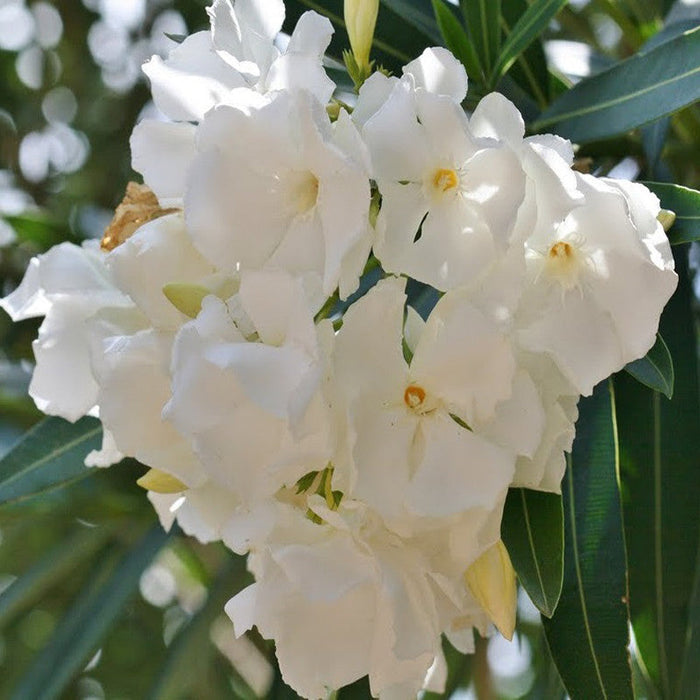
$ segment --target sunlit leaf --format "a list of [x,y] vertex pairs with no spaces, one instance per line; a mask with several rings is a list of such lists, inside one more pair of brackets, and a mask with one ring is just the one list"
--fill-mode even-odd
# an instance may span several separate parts
[[462,10],[470,37],[478,55],[485,74],[489,75],[498,54],[500,46],[501,27],[500,23],[501,5],[501,0],[460,0],[459,4]]
[[674,112],[696,101],[700,92],[700,26],[646,52],[634,56],[593,77],[583,80],[555,101],[531,127],[536,131],[553,129],[559,134],[579,143],[616,135]]

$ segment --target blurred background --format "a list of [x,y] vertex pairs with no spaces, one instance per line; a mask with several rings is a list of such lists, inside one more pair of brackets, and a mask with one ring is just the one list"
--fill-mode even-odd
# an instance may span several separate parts
[[[129,461],[116,469],[98,472],[52,494],[0,509],[0,592],[23,576],[22,590],[0,602],[0,698],[8,697],[20,678],[46,664],[66,667],[64,641],[80,637],[80,625],[103,614],[112,626],[96,653],[62,695],[67,698],[208,698],[297,697],[280,682],[268,644],[253,634],[235,641],[229,620],[220,613],[226,600],[249,582],[244,563],[217,546],[201,546],[175,534],[143,574],[127,557],[136,548],[149,546],[154,517],[143,491],[133,484],[144,468]],[[61,241],[100,237],[133,174],[130,167],[129,136],[134,124],[144,116],[157,117],[140,65],[154,53],[166,56],[176,37],[207,27],[206,0],[73,0],[66,2],[0,0],[0,297],[16,287],[30,258]],[[699,3],[655,0],[580,0],[570,3],[551,26],[543,46],[554,85],[569,85],[637,51],[667,21],[698,24]],[[456,699],[561,698],[565,695],[544,643],[538,613],[522,594],[519,632],[511,645],[498,636],[479,641],[475,657],[461,658],[449,647],[450,683]],[[616,141],[588,145],[578,156],[590,158],[594,172],[632,178],[667,179],[695,188],[700,185],[700,115],[697,105]],[[0,309],[0,455],[41,416],[25,393],[32,370],[31,340],[36,336],[39,320],[13,324]],[[131,579],[135,594],[111,618],[95,600],[117,601],[122,592],[111,590],[112,599],[103,596],[114,571],[138,571]],[[340,693],[340,698],[366,697],[366,684],[362,682]],[[649,145],[653,139],[666,145],[651,158]]]

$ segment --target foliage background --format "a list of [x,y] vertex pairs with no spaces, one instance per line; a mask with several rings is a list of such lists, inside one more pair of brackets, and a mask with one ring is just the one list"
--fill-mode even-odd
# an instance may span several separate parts
[[[249,581],[244,564],[217,546],[201,546],[175,533],[167,539],[155,529],[153,512],[135,481],[145,469],[130,461],[112,470],[77,474],[70,482],[29,499],[0,498],[0,599],[0,697],[133,698],[295,697],[276,674],[270,645],[252,634],[236,644],[222,604]],[[89,0],[66,2],[0,0],[0,216],[0,296],[18,284],[30,257],[60,241],[99,237],[132,174],[127,143],[134,122],[154,111],[139,65],[154,52],[164,54],[173,44],[164,34],[182,35],[206,27],[205,0]],[[661,0],[581,0],[567,4],[497,86],[514,100],[532,123],[546,106],[572,84],[658,42],[660,33],[696,27],[700,16],[698,3]],[[676,404],[622,376],[616,378],[623,477],[623,503],[638,504],[636,521],[630,508],[627,527],[653,519],[654,504],[644,500],[646,480],[634,478],[637,433],[649,433],[644,406],[670,416],[669,460],[680,459],[685,474],[698,474],[696,332],[697,296],[689,293],[695,270],[686,271],[689,246],[675,248],[686,283],[687,314],[681,328],[670,316],[664,332],[676,361]],[[565,692],[546,645],[539,613],[522,593],[516,642],[510,646],[499,637],[479,641],[475,656],[464,658],[447,648],[454,698],[564,698]],[[649,126],[599,140],[586,139],[578,153],[596,173],[679,183],[695,189],[700,185],[700,109],[692,105]],[[41,417],[26,394],[38,321],[13,324],[0,310],[0,454]],[[654,628],[654,651],[644,655],[649,669],[635,661],[632,669],[638,697],[689,698],[676,671],[693,639],[673,639],[673,629],[699,630],[698,590],[693,600],[680,600],[680,619],[668,618],[667,641]],[[388,0],[381,6],[376,56],[394,71],[403,62],[393,46],[417,56],[425,45],[442,42],[432,11],[454,10],[437,0]],[[696,574],[698,492],[693,485],[663,541],[671,553],[660,563],[685,572],[681,587]],[[290,24],[304,9],[324,7],[342,16],[342,0],[287,2]],[[501,1],[503,37],[529,4],[524,0]],[[494,84],[470,71],[469,107]],[[340,692],[342,698],[367,697],[365,682]],[[643,540],[627,544],[629,556],[648,557]],[[348,43],[341,30],[332,45],[336,56]],[[633,583],[647,575],[636,573],[630,559]],[[35,444],[46,451],[48,442],[35,438]],[[685,489],[680,476],[674,493]]]

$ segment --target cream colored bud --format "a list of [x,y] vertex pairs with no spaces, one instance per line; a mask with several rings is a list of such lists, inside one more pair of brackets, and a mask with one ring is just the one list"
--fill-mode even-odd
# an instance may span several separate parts
[[151,469],[136,481],[138,485],[147,490],[162,494],[172,494],[181,492],[187,490],[187,486],[174,477],[164,472],[155,469]]
[[676,219],[676,213],[670,210],[662,209],[661,210],[656,218],[661,224],[665,232],[668,232],[673,225]]
[[191,318],[195,318],[201,309],[203,299],[213,293],[210,289],[201,285],[181,283],[172,283],[164,286],[162,291],[166,297],[176,309]]
[[369,74],[369,59],[378,12],[379,0],[344,0],[344,14],[346,27],[353,54],[358,67]]
[[478,558],[467,570],[465,574],[465,579],[469,589],[474,597],[484,609],[495,626],[506,639],[511,640],[515,629],[517,596],[516,577],[510,558],[503,542],[499,541]]

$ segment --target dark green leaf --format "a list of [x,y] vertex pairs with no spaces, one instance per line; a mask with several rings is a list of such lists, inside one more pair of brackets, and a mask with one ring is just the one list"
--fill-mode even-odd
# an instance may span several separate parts
[[531,127],[537,131],[553,128],[561,135],[581,143],[613,136],[672,113],[696,101],[700,95],[700,27],[646,52],[621,62],[609,69],[581,82],[554,102]]
[[83,463],[85,457],[92,450],[100,447],[102,430],[99,420],[89,417],[85,417],[72,424],[60,418],[48,417],[28,432],[0,461],[0,504],[14,502],[28,498],[88,476],[91,472]]
[[[167,656],[149,696],[153,700],[168,700],[182,697],[191,691],[195,681],[205,673],[211,653],[216,651],[211,642],[210,633],[212,624],[217,617],[221,615],[226,601],[235,595],[245,584],[250,582],[250,577],[246,570],[244,557],[232,557],[222,568],[209,590],[206,602],[200,609],[183,627],[171,643]],[[237,677],[237,685],[241,700],[255,700],[256,696],[242,677]]]
[[76,240],[67,225],[53,218],[43,211],[29,211],[19,215],[6,215],[2,217],[14,230],[19,240],[33,243],[43,251],[66,240]]
[[480,76],[482,72],[479,59],[469,37],[453,12],[443,0],[432,0],[433,9],[446,46],[460,61],[464,66],[469,76]]
[[627,372],[644,385],[654,390],[662,393],[670,399],[673,395],[674,385],[674,370],[672,357],[662,337],[657,333],[656,343],[642,359],[628,363],[625,368]]
[[566,4],[566,0],[535,0],[512,28],[504,43],[491,74],[493,83],[496,84],[528,46],[541,34],[558,11]]
[[441,40],[441,34],[433,14],[430,0],[382,0],[382,2],[428,37],[438,44]]
[[499,52],[501,29],[500,21],[501,7],[501,0],[460,0],[460,4],[469,33],[484,70],[484,74],[488,76]]
[[61,542],[41,557],[35,565],[16,580],[0,594],[0,627],[33,604],[44,595],[47,590],[73,572],[78,564],[90,556],[103,545],[109,533],[105,528],[83,528],[71,537]]
[[96,563],[95,576],[79,594],[77,599],[59,623],[47,645],[37,656],[12,695],[13,700],[47,700],[59,697],[73,677],[79,673],[95,652],[100,642],[118,617],[132,594],[136,591],[142,573],[165,543],[168,536],[158,525],[120,559],[113,571],[108,570],[113,553],[109,551]]
[[665,209],[671,210],[677,215],[672,227],[668,232],[670,243],[674,245],[700,240],[700,191],[678,185],[655,182],[644,182],[644,184],[658,196],[661,201],[661,206]]
[[[548,104],[550,80],[547,63],[542,44],[539,39],[535,39],[525,51],[521,53],[508,71],[507,71],[516,83],[535,99],[541,110]],[[502,4],[501,21],[505,39],[512,34],[512,29],[529,7],[527,0],[510,0]]]
[[543,619],[548,644],[563,681],[572,700],[631,700],[633,696],[631,672],[627,647],[629,641],[628,626],[625,554],[616,470],[617,450],[613,403],[607,382],[597,386],[592,396],[582,398],[579,404],[580,417],[577,426],[577,433],[562,486],[565,528],[564,582],[558,607],[552,619]]
[[698,551],[694,587],[689,602],[689,616],[686,637],[686,646],[678,689],[677,698],[687,700],[700,700],[700,683],[698,683],[698,659],[700,659],[700,553]]
[[[684,698],[677,690],[684,656],[700,535],[700,478],[700,454],[698,450],[698,428],[700,424],[700,403],[694,323],[692,310],[693,294],[688,272],[686,247],[674,249],[680,285],[662,315],[660,328],[674,360],[676,380],[673,399],[669,401],[640,385],[622,372],[615,377],[618,424],[621,451],[620,477],[628,561],[631,617],[638,649],[650,678],[663,698]],[[696,682],[698,658],[693,661]]]
[[562,498],[557,494],[547,493],[518,488],[509,489],[502,520],[501,535],[521,584],[539,610],[549,618],[553,615],[562,589],[564,537],[563,528]]

